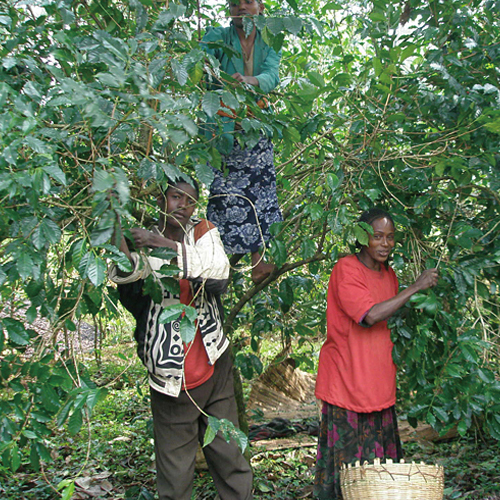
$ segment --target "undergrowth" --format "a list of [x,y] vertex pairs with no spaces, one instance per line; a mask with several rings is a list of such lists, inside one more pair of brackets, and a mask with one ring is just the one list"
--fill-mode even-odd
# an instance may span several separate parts
[[[82,500],[92,498],[115,499],[151,500],[155,499],[154,468],[154,455],[148,387],[144,368],[137,360],[133,342],[121,343],[115,339],[102,353],[102,361],[98,364],[92,356],[85,361],[95,384],[109,387],[109,396],[95,407],[90,425],[84,425],[79,435],[71,436],[66,430],[54,429],[48,440],[52,450],[53,463],[46,463],[40,472],[28,469],[29,457],[25,456],[20,467],[16,473],[0,468],[0,499],[5,500],[49,500],[62,498],[56,488],[62,481],[76,479],[76,488],[72,500]],[[500,498],[500,444],[494,441],[485,441],[482,436],[471,433],[466,437],[439,443],[413,442],[404,444],[406,458],[429,463],[439,463],[445,467],[445,500]],[[252,462],[254,473],[254,498],[265,500],[294,500],[304,498],[313,498],[312,487],[314,477],[315,449],[311,447],[274,451],[263,451],[258,442],[254,444]],[[207,470],[197,470],[192,500],[217,500],[217,496]]]

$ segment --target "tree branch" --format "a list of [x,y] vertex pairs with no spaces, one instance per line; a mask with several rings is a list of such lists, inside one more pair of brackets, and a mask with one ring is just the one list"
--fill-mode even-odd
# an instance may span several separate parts
[[233,323],[237,315],[247,302],[248,302],[259,292],[265,288],[271,283],[275,281],[284,274],[297,268],[313,262],[318,262],[326,259],[327,255],[320,253],[316,253],[314,256],[307,259],[303,259],[293,263],[286,263],[280,268],[271,273],[266,279],[250,288],[233,307],[227,317],[224,324],[224,330],[226,334],[233,329]]

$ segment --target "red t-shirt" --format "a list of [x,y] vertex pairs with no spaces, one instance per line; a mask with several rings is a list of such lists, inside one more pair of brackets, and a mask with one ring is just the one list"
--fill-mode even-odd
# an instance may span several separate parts
[[382,265],[380,271],[371,270],[362,264],[354,254],[340,259],[334,267],[330,279],[327,298],[327,338],[320,353],[318,374],[316,384],[316,397],[333,405],[360,413],[369,413],[387,408],[395,404],[396,394],[396,367],[392,359],[393,344],[390,338],[390,331],[387,326],[387,321],[381,321],[368,328],[359,325],[373,305],[394,297],[398,292],[398,282],[393,270]]
[[[192,342],[188,345],[184,344],[185,355],[184,366],[184,380],[183,389],[192,389],[199,386],[208,380],[214,374],[214,366],[209,363],[209,359],[204,346],[200,331],[198,328]],[[190,280],[180,279],[180,303],[188,305],[192,305],[193,298]],[[204,219],[195,228],[194,240],[196,241],[215,226]]]

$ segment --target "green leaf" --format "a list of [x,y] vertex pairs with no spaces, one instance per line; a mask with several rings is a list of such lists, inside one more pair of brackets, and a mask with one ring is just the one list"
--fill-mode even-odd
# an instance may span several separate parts
[[195,167],[196,176],[205,186],[209,187],[212,183],[215,176],[211,166],[207,164],[196,164]]
[[157,248],[152,250],[150,254],[151,257],[155,257],[156,258],[168,261],[170,261],[178,257],[177,251],[173,250],[174,249],[163,247],[165,248]]
[[79,266],[79,270],[83,278],[88,278],[94,286],[98,286],[104,283],[106,279],[106,273],[107,269],[106,262],[92,252],[88,252],[81,260]]
[[108,393],[107,388],[103,387],[94,389],[90,389],[86,401],[87,406],[90,412],[92,411],[95,406],[99,401],[103,401],[106,397]]
[[40,470],[40,456],[37,448],[36,443],[32,442],[30,448],[30,463],[33,468],[36,472]]
[[453,363],[446,364],[445,373],[448,375],[455,378],[461,378],[463,370],[461,365]]
[[178,114],[177,113],[176,118],[180,123],[184,129],[191,137],[195,137],[198,133],[199,129],[195,122],[189,117],[183,114]]
[[239,108],[240,104],[239,102],[234,95],[230,92],[226,90],[225,89],[222,93],[222,100],[225,105],[234,110],[238,110],[236,109]]
[[369,224],[365,222],[362,221],[358,223],[369,235],[373,235],[374,234],[374,230],[372,226]]
[[257,490],[263,493],[269,493],[276,490],[273,484],[269,481],[263,479],[259,479],[257,482],[256,486]]
[[179,84],[179,85],[184,86],[187,82],[189,75],[186,66],[182,63],[178,61],[175,59],[173,59],[171,65],[175,76]]
[[72,408],[73,404],[73,400],[71,398],[59,411],[58,413],[56,422],[58,427],[62,427],[62,426],[66,421]]
[[27,136],[24,141],[25,145],[32,149],[35,153],[42,154],[46,154],[50,153],[50,149],[49,144],[39,139],[32,136]]
[[63,490],[62,493],[61,500],[70,500],[73,496],[75,489],[75,482],[70,480],[63,480],[58,486],[57,490]]
[[316,246],[315,242],[309,239],[306,239],[301,241],[301,250],[300,254],[303,259],[308,259],[314,256],[316,252]]
[[438,417],[443,423],[447,423],[449,419],[449,417],[446,411],[444,411],[444,409],[438,407],[434,407],[433,410],[434,415]]
[[475,365],[477,365],[479,360],[478,355],[474,347],[469,344],[465,343],[460,343],[459,346],[462,353],[467,361]]
[[436,417],[429,411],[427,414],[426,419],[427,423],[433,427],[436,425]]
[[286,279],[280,282],[279,289],[279,297],[281,300],[281,307],[284,313],[287,313],[293,303],[294,299],[294,292],[289,280]]
[[251,380],[255,374],[260,375],[263,370],[263,366],[262,362],[258,357],[253,354],[244,354],[240,352],[236,356],[236,365],[241,372],[241,373],[247,380]]
[[8,343],[14,346],[24,346],[29,344],[30,340],[30,336],[29,332],[25,329],[24,324],[19,321],[12,318],[1,318],[0,323],[5,329],[7,333],[8,337]]
[[60,228],[55,222],[50,219],[46,217],[40,223],[34,230],[32,236],[32,240],[34,245],[37,249],[41,249],[49,245],[58,243],[60,239],[62,234]]
[[97,74],[96,79],[105,86],[115,88],[120,88],[125,84],[126,76],[125,72],[119,68],[114,68],[113,73],[106,72]]
[[273,239],[270,245],[269,250],[273,258],[276,265],[280,267],[286,262],[287,258],[287,252],[285,244],[279,240]]
[[208,423],[207,428],[205,433],[203,447],[209,445],[215,438],[220,428],[220,420],[214,417],[209,415],[208,418]]
[[457,430],[460,435],[460,436],[465,437],[465,436],[467,433],[468,428],[467,423],[463,420],[462,420],[458,423]]
[[194,307],[190,306],[186,306],[185,310],[185,314],[188,319],[193,322],[197,319],[198,315],[198,313],[196,309]]
[[158,26],[155,28],[162,30],[168,26],[172,21],[181,17],[185,14],[186,10],[186,6],[181,4],[170,3],[168,9],[161,12],[158,21],[157,20]]
[[369,242],[369,235],[365,229],[362,228],[360,224],[356,224],[353,228],[355,237],[360,244],[364,246],[367,246]]
[[195,85],[198,85],[202,79],[204,74],[202,61],[197,61],[195,65],[190,68],[188,72],[190,81]]
[[22,433],[25,437],[31,440],[32,439],[36,439],[39,437],[34,432],[27,429],[24,429]]
[[40,396],[42,401],[44,405],[44,408],[50,412],[55,412],[59,410],[60,406],[60,402],[59,397],[56,391],[51,386],[44,384],[40,389]]
[[316,71],[310,71],[308,74],[309,79],[312,83],[318,87],[322,88],[325,87],[325,81],[322,75]]
[[[175,278],[169,277],[165,277],[167,278],[161,278],[160,280],[164,289],[174,295],[179,295],[180,293],[180,287],[179,280]],[[162,266],[162,270],[164,266]],[[178,270],[177,273],[175,274],[178,274]],[[160,272],[162,272],[161,269]]]
[[482,369],[483,368],[479,368],[478,371],[479,378],[484,382],[488,384],[493,383],[495,380],[495,376],[493,372],[486,368]]
[[308,204],[305,210],[306,213],[309,213],[310,216],[312,221],[318,220],[322,217],[324,213],[324,209],[323,208],[320,204],[316,203],[312,203]]
[[372,202],[376,202],[377,199],[379,199],[382,193],[379,189],[373,188],[375,189],[368,189],[366,190],[366,194]]
[[67,184],[66,176],[64,172],[57,165],[53,164],[53,165],[44,166],[43,169],[48,175],[58,182],[64,186],[68,185]]
[[393,114],[388,116],[386,120],[388,122],[386,123],[404,122],[406,118],[406,115],[403,113],[395,113]]
[[141,178],[145,180],[152,179],[156,179],[157,175],[157,163],[153,161],[149,158],[143,158],[139,165],[139,167],[137,170],[137,175]]
[[179,320],[181,315],[183,314],[187,306],[183,304],[174,304],[164,308],[157,321],[162,324],[168,323]]
[[326,177],[327,183],[332,192],[336,192],[335,191],[339,185],[340,181],[340,180],[336,174],[332,173],[328,173]]
[[21,455],[17,444],[15,444],[11,447],[10,454],[10,467],[13,472],[16,472],[21,464]]
[[113,188],[115,181],[112,175],[106,171],[101,169],[97,168],[95,170],[92,187],[94,191],[99,192],[105,192]]
[[152,274],[145,279],[143,289],[143,293],[149,295],[155,303],[160,304],[163,299],[163,292],[159,282],[155,279]]
[[205,94],[202,99],[202,108],[205,113],[210,117],[214,117],[220,108],[220,95],[214,92],[210,91]]
[[266,22],[267,27],[271,33],[275,36],[281,33],[284,29],[284,22],[282,18],[280,17],[267,17]]
[[284,17],[283,20],[284,28],[290,33],[295,36],[299,35],[304,25],[304,22],[298,17],[292,16],[288,16],[290,17]]
[[34,265],[31,257],[26,250],[17,256],[16,265],[19,274],[24,281],[32,275]]
[[74,436],[80,432],[83,422],[82,409],[75,409],[71,415],[68,421],[68,430],[70,434]]
[[190,319],[186,315],[180,320],[179,331],[182,339],[185,344],[188,344],[194,340],[196,333],[197,328],[196,323]]
[[[180,270],[176,265],[165,264],[161,266],[161,267],[157,272],[157,273],[167,277],[178,277]],[[160,278],[160,280],[164,286],[165,284],[166,283],[171,283],[171,280],[165,280],[164,278]],[[174,281],[179,281],[175,279],[174,279]]]
[[228,444],[232,438],[235,441],[243,454],[248,444],[248,437],[238,428],[230,421],[226,419],[220,419],[220,429],[226,441]]

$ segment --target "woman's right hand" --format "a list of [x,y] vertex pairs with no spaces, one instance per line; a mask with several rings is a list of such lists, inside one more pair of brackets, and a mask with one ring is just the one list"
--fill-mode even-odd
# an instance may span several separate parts
[[428,288],[434,287],[438,282],[439,276],[437,268],[431,268],[433,269],[428,269],[423,272],[416,281],[414,285],[420,290],[424,290]]

